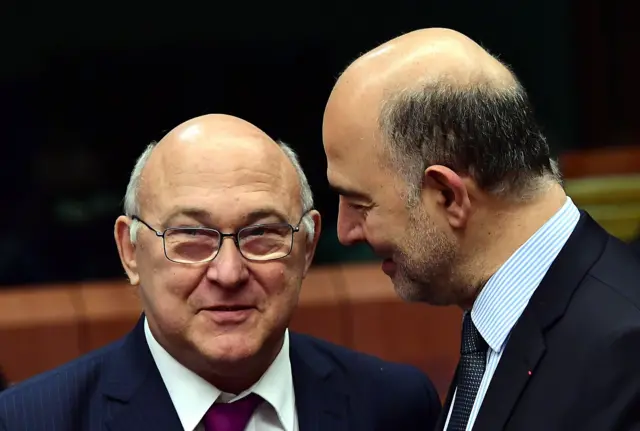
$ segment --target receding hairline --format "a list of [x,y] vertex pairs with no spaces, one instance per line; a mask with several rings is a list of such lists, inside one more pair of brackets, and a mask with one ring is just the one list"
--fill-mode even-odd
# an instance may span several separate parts
[[150,176],[148,172],[153,172],[151,176],[162,174],[164,170],[163,166],[167,163],[174,163],[176,156],[183,152],[196,151],[220,153],[223,159],[227,157],[230,151],[234,151],[251,153],[260,158],[269,158],[277,163],[280,168],[285,171],[290,169],[289,174],[294,178],[296,172],[281,144],[275,141],[263,131],[247,122],[240,120],[250,126],[242,129],[237,133],[227,130],[217,135],[213,130],[206,128],[201,131],[201,136],[195,138],[189,137],[183,138],[179,135],[186,130],[178,130],[178,126],[166,135],[159,141],[154,143],[148,158],[142,169],[141,176],[142,181],[139,185],[139,191],[142,195],[148,181],[143,178]]
[[[339,78],[325,110],[325,126],[329,133],[340,128],[333,126],[346,117],[351,119],[355,133],[376,133],[372,141],[376,149],[377,161],[394,172],[402,173],[406,183],[414,187],[425,169],[415,162],[450,164],[470,175],[492,193],[510,197],[522,192],[523,199],[536,193],[552,179],[558,183],[562,179],[550,156],[546,139],[533,115],[533,110],[526,91],[509,67],[478,44],[461,34],[448,30],[443,33],[427,30],[400,37],[380,46],[354,61]],[[470,133],[472,139],[486,140],[509,157],[516,154],[511,160],[488,161],[471,146],[465,150],[464,141]],[[360,112],[356,118],[350,112]],[[504,124],[505,114],[510,119]],[[521,142],[524,149],[516,147]],[[341,124],[343,129],[349,125]]]
[[[300,202],[301,208],[305,215],[300,221],[305,228],[307,233],[307,238],[310,242],[314,236],[315,228],[313,220],[309,216],[308,212],[314,208],[313,193],[305,173],[300,163],[298,155],[288,144],[281,140],[272,141],[282,153],[289,165],[291,165],[296,178],[294,182],[300,195]],[[152,141],[145,149],[139,157],[131,174],[124,200],[124,205],[125,215],[132,216],[138,215],[140,208],[141,194],[143,173],[148,164],[150,158],[157,146],[158,141]],[[130,234],[131,241],[135,243],[136,235],[139,224],[134,220]]]
[[[414,90],[431,86],[447,84],[451,88],[457,87],[461,90],[482,86],[486,89],[492,87],[496,89],[513,90],[519,86],[519,82],[510,68],[485,48],[461,33],[449,29],[434,28],[419,30],[402,35],[375,48],[357,58],[341,74],[334,88],[334,92],[346,93],[349,98],[354,99],[373,94],[378,103],[396,93]],[[369,96],[368,105],[376,102]]]

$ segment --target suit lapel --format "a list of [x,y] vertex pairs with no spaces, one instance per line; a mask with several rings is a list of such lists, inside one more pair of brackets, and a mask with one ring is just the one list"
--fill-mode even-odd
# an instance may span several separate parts
[[348,419],[348,413],[349,399],[340,381],[334,372],[334,367],[304,338],[292,333],[291,338],[291,349],[290,354],[297,411],[300,431],[345,431],[349,430]]
[[474,425],[474,429],[483,430],[503,430],[510,415],[529,379],[534,375],[536,367],[545,350],[544,340],[537,321],[525,310],[513,331],[511,335],[499,364],[493,376]]
[[504,429],[528,381],[536,376],[535,369],[546,349],[544,335],[564,313],[576,288],[599,257],[605,247],[608,236],[588,215],[582,213],[580,221],[536,290],[520,318],[512,330],[498,366],[493,376],[474,425],[474,429],[483,430],[499,430]]
[[148,348],[144,334],[143,316],[135,328],[123,341],[123,345],[108,358],[105,364],[105,372],[101,382],[101,388],[105,398],[107,413],[105,427],[112,431],[123,431],[147,429],[158,431],[172,431],[183,429],[163,381]]

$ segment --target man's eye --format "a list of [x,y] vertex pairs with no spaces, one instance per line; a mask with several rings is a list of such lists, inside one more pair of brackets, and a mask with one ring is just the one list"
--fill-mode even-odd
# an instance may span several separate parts
[[354,209],[358,211],[364,211],[368,209],[368,206],[362,204],[354,203],[349,203],[349,206]]

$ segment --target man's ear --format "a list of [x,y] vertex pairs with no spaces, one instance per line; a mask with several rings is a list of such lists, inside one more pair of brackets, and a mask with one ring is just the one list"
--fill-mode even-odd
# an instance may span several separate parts
[[117,218],[114,229],[114,235],[121,262],[131,284],[134,285],[138,285],[140,279],[138,271],[135,250],[136,246],[131,241],[130,232],[133,222],[129,217],[121,216]]
[[315,210],[311,210],[306,217],[308,217],[312,219],[314,226],[314,234],[312,238],[308,238],[308,232],[306,231],[303,232],[305,236],[306,243],[305,258],[305,265],[303,275],[303,277],[306,276],[309,269],[312,263],[314,257],[318,242],[321,232],[321,216],[319,212]]
[[457,229],[464,228],[466,225],[470,216],[471,206],[469,192],[465,183],[461,177],[451,169],[441,165],[432,165],[425,170],[423,178],[423,184],[430,189],[436,192],[436,203],[439,208],[443,210],[449,223],[452,228]]

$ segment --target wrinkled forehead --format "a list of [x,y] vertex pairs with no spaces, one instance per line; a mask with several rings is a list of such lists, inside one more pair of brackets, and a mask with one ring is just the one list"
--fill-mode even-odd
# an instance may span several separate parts
[[187,144],[160,146],[150,159],[143,173],[141,188],[141,205],[156,214],[160,219],[180,208],[200,209],[215,215],[224,213],[225,219],[233,219],[267,206],[283,214],[293,213],[300,199],[300,192],[295,170],[282,151],[275,143],[239,140],[235,142],[229,141],[222,145],[215,144],[207,145]]

